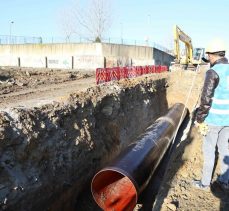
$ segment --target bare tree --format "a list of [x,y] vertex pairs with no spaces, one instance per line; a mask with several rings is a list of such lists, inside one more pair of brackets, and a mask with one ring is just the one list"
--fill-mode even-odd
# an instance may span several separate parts
[[67,8],[62,12],[61,19],[61,23],[62,29],[66,35],[66,39],[69,40],[71,35],[75,34],[85,39],[92,41],[101,41],[105,34],[107,33],[111,26],[112,12],[112,0],[89,0],[85,1],[75,0],[71,6]]

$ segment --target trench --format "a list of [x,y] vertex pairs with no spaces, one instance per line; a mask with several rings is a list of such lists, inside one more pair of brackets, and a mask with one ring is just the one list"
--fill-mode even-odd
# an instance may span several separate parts
[[[184,88],[180,90],[181,84],[179,78],[174,79],[169,73],[154,76],[140,77],[136,79],[126,80],[90,88],[85,92],[71,94],[65,102],[48,104],[38,108],[14,108],[6,112],[0,112],[0,175],[1,179],[0,190],[0,210],[76,210],[82,211],[93,210],[100,210],[93,200],[89,189],[91,179],[97,171],[109,163],[123,149],[132,142],[151,124],[159,117],[165,114],[174,102],[184,102],[186,92],[191,82],[182,84]],[[183,72],[179,77],[184,77]],[[144,201],[144,197],[139,199]]]
[[[152,210],[153,205],[156,199],[157,195],[159,191],[169,164],[170,160],[175,153],[176,153],[177,147],[177,146],[180,142],[182,137],[185,132],[184,130],[188,127],[188,125],[190,122],[190,115],[188,112],[184,119],[177,132],[176,137],[172,144],[170,145],[153,174],[148,184],[144,189],[138,196],[138,201],[135,207],[134,211],[148,211]],[[77,201],[75,205],[76,205],[75,210],[84,210],[89,211],[91,210],[100,211],[102,210],[95,202],[92,196],[91,191],[91,184],[88,184],[88,185],[81,194]],[[115,167],[109,165],[109,169],[111,169]],[[142,174],[144,174],[143,171]],[[105,174],[104,177],[106,177]],[[105,168],[106,170],[106,165]]]

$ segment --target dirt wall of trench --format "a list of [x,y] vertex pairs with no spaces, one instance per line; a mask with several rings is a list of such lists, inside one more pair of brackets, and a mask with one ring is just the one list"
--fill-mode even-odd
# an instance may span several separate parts
[[75,210],[75,202],[80,193],[88,183],[97,170],[105,165],[121,151],[124,147],[136,139],[150,123],[167,111],[168,105],[166,93],[167,79],[167,74],[162,74],[159,76],[151,76],[117,82],[88,89],[86,92],[73,94],[62,102],[57,102],[38,108],[29,109],[15,108],[5,112],[0,113],[0,210]]

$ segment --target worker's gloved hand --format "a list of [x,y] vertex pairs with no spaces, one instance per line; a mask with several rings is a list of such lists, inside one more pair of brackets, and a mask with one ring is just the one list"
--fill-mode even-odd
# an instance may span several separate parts
[[209,130],[209,128],[207,124],[203,122],[204,123],[199,123],[195,121],[195,124],[198,129],[199,133],[204,136],[206,136]]

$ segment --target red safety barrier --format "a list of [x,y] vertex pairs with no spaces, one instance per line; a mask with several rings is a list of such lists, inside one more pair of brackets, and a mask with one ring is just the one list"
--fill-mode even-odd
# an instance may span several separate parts
[[111,68],[106,68],[106,82],[112,81],[111,80]]
[[108,69],[107,72],[108,78],[109,80],[108,81],[120,80],[120,68],[118,67],[115,67],[111,68],[106,68]]
[[160,73],[160,66],[155,66],[155,73]]
[[123,67],[120,73],[121,73],[121,77],[119,78],[128,78],[128,67]]
[[149,72],[150,74],[154,73],[154,66],[152,65],[150,66],[149,67]]
[[106,82],[106,69],[104,68],[97,68],[96,71],[96,84],[98,84]]
[[162,66],[163,70],[163,72],[164,72],[168,71],[168,67],[166,66]]
[[134,67],[129,67],[128,70],[128,78],[131,78],[136,77],[136,68]]
[[149,69],[148,66],[144,66],[143,69],[143,74],[148,74],[149,73]]
[[152,65],[148,66],[141,66],[123,67],[104,68],[97,68],[96,71],[96,84],[98,84],[111,81],[119,80],[125,78],[131,78],[139,76],[146,74],[156,73],[160,73],[168,71],[168,67],[166,66],[156,65]]
[[142,73],[141,74],[142,70],[141,66],[137,66],[136,69],[136,76],[140,76]]

